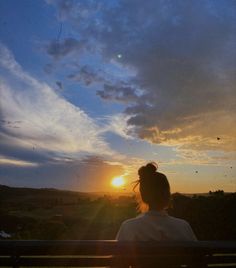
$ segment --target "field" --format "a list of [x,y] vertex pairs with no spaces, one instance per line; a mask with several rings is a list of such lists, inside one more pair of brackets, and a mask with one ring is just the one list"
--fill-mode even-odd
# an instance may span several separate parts
[[[0,185],[0,230],[9,235],[8,239],[114,239],[122,221],[137,215],[135,198],[133,195],[119,196],[95,193],[84,193],[51,189],[14,188]],[[172,206],[169,210],[169,214],[178,217],[186,219],[191,225],[199,239],[204,240],[236,240],[236,193],[230,193],[226,194],[222,190],[204,195],[193,195],[189,196],[176,193],[172,197]]]

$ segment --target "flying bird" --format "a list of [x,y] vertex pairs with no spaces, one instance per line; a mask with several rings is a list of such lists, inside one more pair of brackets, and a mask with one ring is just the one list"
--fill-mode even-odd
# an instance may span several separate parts
[[217,137],[217,140],[220,140],[220,137]]

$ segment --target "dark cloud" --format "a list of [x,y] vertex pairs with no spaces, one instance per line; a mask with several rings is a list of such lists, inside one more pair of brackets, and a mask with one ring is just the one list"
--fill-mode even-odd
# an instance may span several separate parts
[[97,95],[101,97],[102,99],[115,101],[127,103],[132,102],[134,102],[138,100],[138,97],[135,91],[135,89],[129,86],[123,85],[118,85],[104,84],[104,86],[103,90],[99,90],[97,91]]
[[87,86],[92,85],[90,84],[102,82],[104,81],[104,77],[103,79],[102,75],[95,71],[89,66],[85,66],[87,65],[78,68],[80,69],[75,72],[75,73],[68,75],[68,78],[74,81],[85,84]]
[[[58,23],[57,40],[52,40],[44,48],[53,61],[44,67],[47,74],[55,70],[65,56],[68,62],[62,61],[64,74],[69,73],[68,78],[76,82],[96,88],[99,97],[108,101],[122,102],[127,106],[122,116],[113,116],[109,127],[105,127],[125,138],[134,133],[140,138],[156,143],[172,145],[182,145],[182,150],[192,148],[198,150],[236,150],[236,86],[236,0],[182,0],[178,1],[152,0],[144,2],[140,0],[91,1],[48,0],[47,3],[52,4],[58,8]],[[21,186],[70,188],[87,189],[91,190],[106,187],[110,178],[123,172],[122,166],[109,164],[99,157],[88,157],[81,160],[74,160],[82,154],[113,155],[109,147],[99,135],[103,132],[85,112],[65,101],[45,84],[38,81],[25,72],[6,49],[2,49],[0,58],[3,65],[11,71],[11,76],[3,74],[4,80],[1,86],[1,108],[4,112],[4,116],[0,113],[0,148],[2,161],[0,175],[0,183],[11,184]],[[64,19],[72,37],[63,39],[64,31]],[[57,87],[62,88],[62,82],[56,81]],[[189,150],[186,158],[191,159]],[[77,67],[71,67],[76,61]]]
[[63,90],[63,85],[61,81],[57,81],[55,82],[57,86],[60,90]]
[[[236,2],[232,0],[226,1],[217,0],[197,1],[190,0],[176,1],[147,1],[144,6],[142,0],[128,1],[121,0],[116,2],[96,1],[76,2],[72,11],[68,12],[67,19],[84,39],[92,41],[98,53],[103,56],[104,63],[112,62],[124,67],[123,73],[127,75],[128,84],[124,87],[117,86],[117,81],[113,83],[105,83],[104,89],[98,91],[97,95],[104,99],[112,101],[122,101],[129,99],[125,113],[130,116],[128,123],[135,127],[138,136],[156,143],[189,144],[195,148],[219,148],[236,149],[236,132],[235,127],[228,127],[236,124],[236,30]],[[215,136],[224,136],[224,145],[216,143]],[[128,69],[134,70],[135,74],[130,80]],[[142,89],[142,94],[136,95],[133,88]],[[89,84],[92,79],[87,79]],[[122,55],[119,59],[117,55]]]
[[76,39],[72,38],[67,38],[61,41],[55,40],[50,41],[46,46],[46,51],[48,54],[49,55],[55,59],[59,59],[71,53],[76,51],[77,52],[81,50],[84,46],[84,41],[80,41]]

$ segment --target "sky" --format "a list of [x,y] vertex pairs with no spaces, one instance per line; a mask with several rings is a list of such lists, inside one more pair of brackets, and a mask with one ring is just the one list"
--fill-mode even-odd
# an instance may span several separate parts
[[[61,0],[0,0],[0,184],[11,186],[66,189],[78,191],[118,191],[122,193],[132,191],[132,181],[138,180],[137,169],[151,160],[158,163],[158,171],[165,173],[170,181],[172,192],[195,193],[206,192],[221,189],[228,192],[236,191],[236,10],[236,0],[182,0],[176,1],[152,0],[145,2],[138,0],[85,1]],[[111,178],[122,175],[127,182],[123,189],[112,189]]]

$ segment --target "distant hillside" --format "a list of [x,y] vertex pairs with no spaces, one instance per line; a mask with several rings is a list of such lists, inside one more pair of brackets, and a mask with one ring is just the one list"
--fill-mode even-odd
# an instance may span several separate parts
[[62,190],[47,188],[40,188],[40,189],[20,187],[11,187],[3,185],[0,185],[0,200],[2,208],[4,203],[6,206],[23,205],[27,205],[32,204],[30,205],[43,204],[43,203],[52,205],[59,204],[74,203],[82,199],[94,199],[99,197],[99,193],[89,193],[70,191],[66,190]]
[[0,190],[1,194],[12,194],[23,195],[28,194],[41,195],[39,196],[44,195],[52,194],[54,195],[59,193],[65,195],[76,195],[87,196],[90,194],[88,193],[80,192],[65,190],[61,190],[53,188],[37,188],[19,187],[12,187],[4,185],[0,185]]
[[125,196],[110,195],[103,193],[89,193],[77,192],[53,189],[38,189],[11,187],[0,185],[0,240],[3,239],[114,239],[121,222],[136,215],[134,198]]
[[[16,203],[20,202],[21,203],[27,201],[27,202],[43,200],[47,201],[51,199],[59,198],[69,202],[74,201],[78,199],[88,199],[88,198],[92,200],[102,196],[110,196],[114,197],[123,196],[132,196],[133,193],[124,192],[120,193],[110,192],[82,192],[67,190],[61,190],[53,188],[39,188],[17,187],[13,187],[4,185],[0,185],[0,201],[7,201],[11,203]],[[193,194],[185,193],[173,193],[173,196],[179,194],[190,197],[196,196],[208,196],[210,193],[197,193]]]
[[[102,193],[85,193],[52,189],[38,189],[9,187],[0,185],[0,239],[21,239],[114,239],[120,225],[124,220],[135,217],[139,213],[136,209],[136,205],[135,198],[121,194],[119,196]],[[236,193],[225,193],[221,189],[207,194],[200,194],[190,195],[175,193],[172,196],[172,204],[168,211],[171,216],[187,220],[200,240],[236,240]]]

